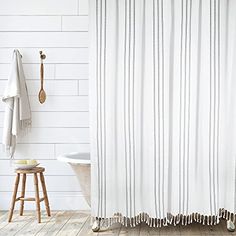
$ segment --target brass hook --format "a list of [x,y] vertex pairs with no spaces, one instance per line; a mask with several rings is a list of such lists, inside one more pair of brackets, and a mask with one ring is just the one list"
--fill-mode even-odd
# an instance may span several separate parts
[[42,53],[44,52],[43,51],[39,51],[40,55],[40,57],[41,61],[45,59],[46,59],[46,55]]

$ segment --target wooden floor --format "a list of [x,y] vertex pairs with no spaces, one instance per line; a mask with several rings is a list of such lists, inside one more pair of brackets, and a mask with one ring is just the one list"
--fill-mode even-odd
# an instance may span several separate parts
[[150,228],[144,224],[134,228],[126,228],[118,224],[115,225],[111,228],[98,233],[93,233],[91,230],[90,220],[90,216],[88,212],[79,211],[60,211],[52,212],[52,215],[49,219],[43,211],[42,215],[42,223],[38,224],[33,211],[27,211],[24,216],[19,216],[17,211],[14,214],[12,223],[7,223],[7,212],[0,212],[0,236],[26,235],[33,236],[35,235],[40,236],[44,235],[51,236],[57,235],[60,236],[72,236],[77,235],[84,236],[88,235],[97,236],[103,235],[110,236],[126,235],[135,236],[158,235],[168,236],[169,235],[177,236],[178,235],[184,235],[189,236],[193,235],[197,236],[204,235],[219,235],[217,236],[226,235],[236,235],[236,233],[231,233],[227,231],[226,226],[226,222],[222,220],[220,224],[214,227],[204,226],[197,224],[193,224],[189,226],[170,226],[159,229]]

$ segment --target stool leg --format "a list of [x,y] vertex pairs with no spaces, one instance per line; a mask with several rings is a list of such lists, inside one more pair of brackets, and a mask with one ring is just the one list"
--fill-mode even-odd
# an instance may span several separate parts
[[17,194],[18,187],[20,178],[20,174],[18,172],[15,180],[15,183],[14,190],[12,198],[11,207],[9,211],[8,223],[9,222],[11,222],[12,218],[15,205],[16,198]]
[[49,202],[47,194],[46,186],[44,176],[42,172],[40,174],[40,178],[43,192],[45,205],[48,217],[49,216],[51,216]]
[[35,194],[36,210],[37,211],[38,223],[41,223],[41,219],[40,206],[39,190],[38,185],[38,178],[36,173],[34,173],[34,178]]
[[[25,196],[25,190],[26,178],[26,174],[23,174],[22,184],[21,197],[24,198]],[[20,209],[20,216],[24,215],[23,214],[24,206],[24,200],[21,200]]]

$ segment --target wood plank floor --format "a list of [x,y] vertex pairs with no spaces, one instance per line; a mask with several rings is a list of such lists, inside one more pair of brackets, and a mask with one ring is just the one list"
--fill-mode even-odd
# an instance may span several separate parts
[[223,219],[220,224],[213,227],[200,225],[195,223],[188,226],[173,226],[163,227],[159,229],[155,228],[151,228],[144,224],[142,224],[134,228],[127,228],[118,224],[113,225],[110,229],[104,230],[98,233],[93,233],[91,229],[91,224],[89,212],[79,211],[53,211],[51,218],[47,217],[45,212],[42,212],[42,223],[38,224],[35,216],[35,212],[31,211],[26,211],[24,216],[19,216],[18,212],[15,212],[11,223],[7,223],[7,212],[3,211],[0,214],[0,236],[11,236],[15,235],[18,236],[22,235],[26,236],[52,236],[56,235],[61,236],[84,236],[88,235],[93,236],[98,236],[102,235],[111,236],[123,236],[127,235],[134,236],[149,236],[153,235],[166,236],[171,235],[175,236],[180,235],[190,236],[192,235],[196,236],[211,235],[223,236],[230,235],[236,235],[236,232],[232,233],[228,232],[226,228],[226,223]]

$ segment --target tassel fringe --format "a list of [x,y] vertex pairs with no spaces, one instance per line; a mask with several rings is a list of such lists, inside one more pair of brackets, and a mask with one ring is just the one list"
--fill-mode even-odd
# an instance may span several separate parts
[[214,225],[219,224],[220,220],[221,219],[230,220],[235,223],[235,214],[228,211],[223,208],[219,209],[219,210],[217,215],[209,215],[209,216],[198,214],[200,213],[193,213],[189,215],[184,215],[180,214],[176,215],[175,216],[167,212],[167,216],[161,219],[162,218],[151,218],[148,214],[144,213],[141,213],[134,217],[129,218],[121,215],[123,214],[117,213],[113,215],[115,216],[108,218],[92,217],[92,222],[99,220],[102,227],[109,227],[116,223],[119,223],[127,227],[134,227],[144,222],[150,227],[154,227],[156,228],[170,225],[174,225],[175,226],[179,224],[184,225],[188,225],[192,223],[192,222],[196,222],[205,225]]

